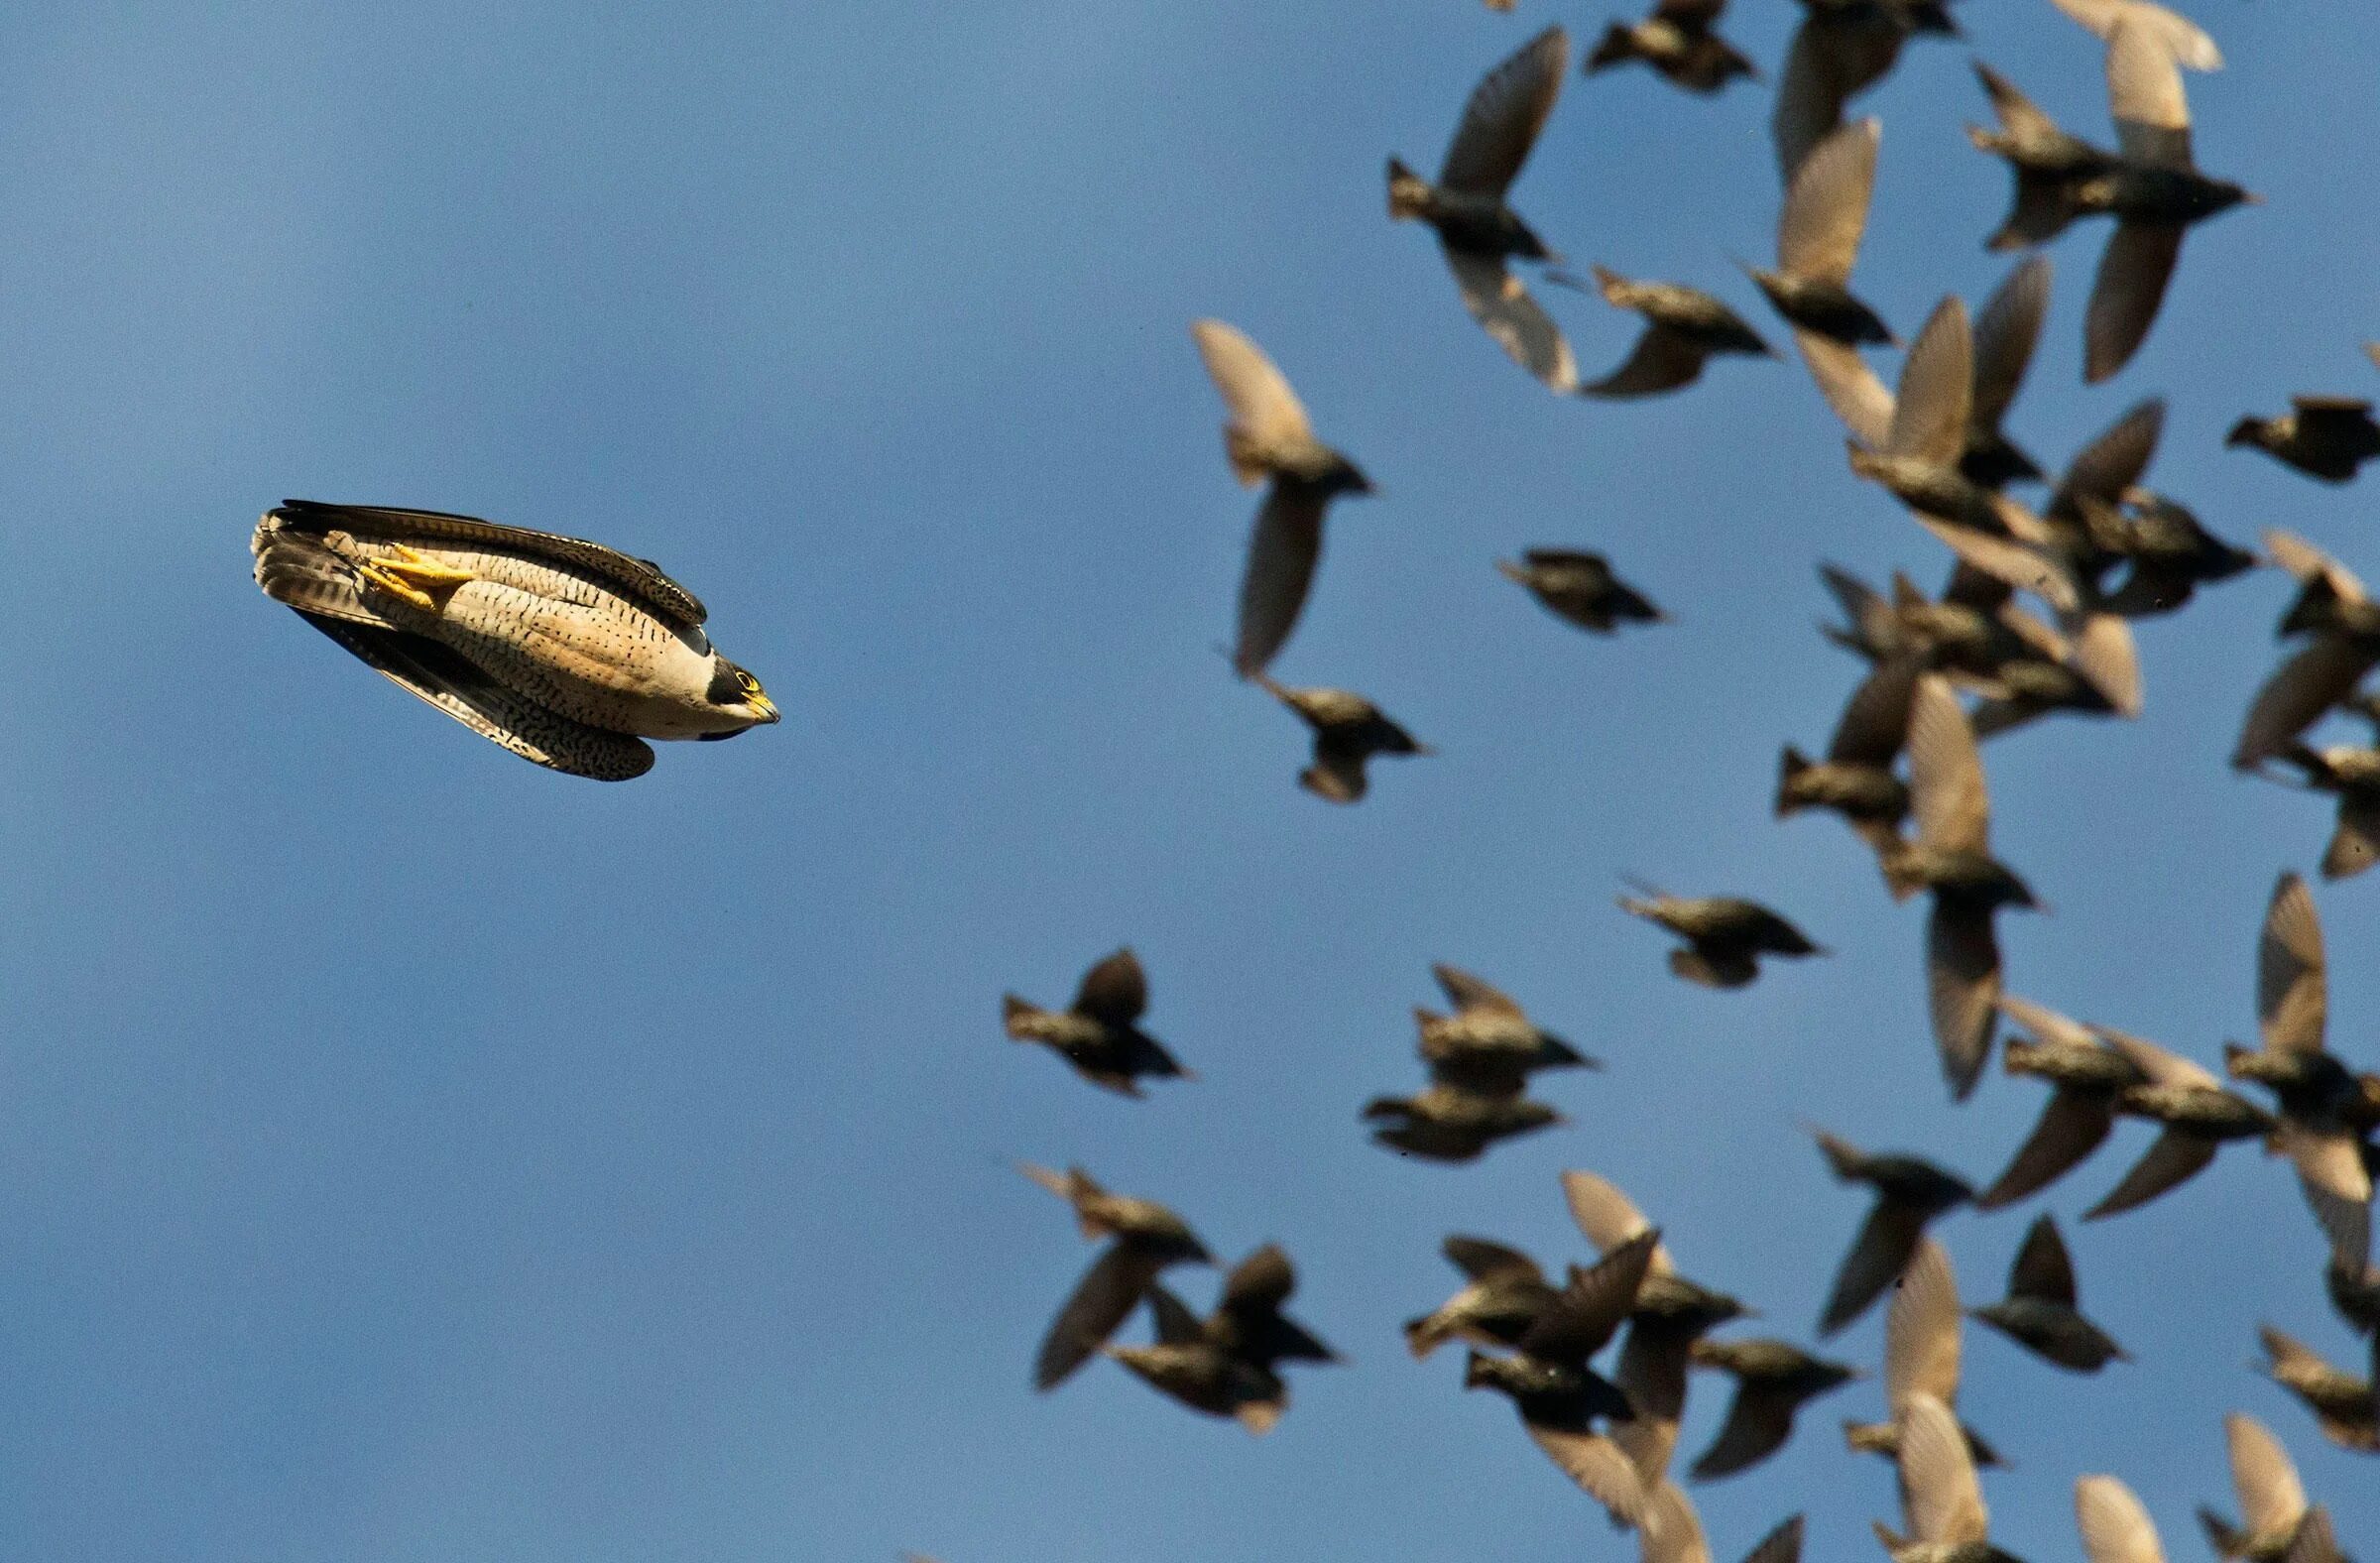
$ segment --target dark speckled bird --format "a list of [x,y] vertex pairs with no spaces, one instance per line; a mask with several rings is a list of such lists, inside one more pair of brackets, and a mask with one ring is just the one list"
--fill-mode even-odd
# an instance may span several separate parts
[[2235,769],[2249,770],[2284,753],[2288,746],[2330,709],[2350,697],[2359,681],[2380,660],[2380,604],[2373,601],[2361,581],[2337,561],[2295,535],[2269,528],[2263,536],[2267,554],[2300,582],[2301,590],[2279,624],[2281,636],[2305,635],[2307,643],[2270,676],[2253,699],[2231,759]]
[[1266,1245],[1230,1271],[1217,1310],[1202,1321],[1161,1285],[1148,1293],[1158,1340],[1148,1347],[1104,1347],[1106,1354],[1178,1402],[1211,1415],[1236,1419],[1253,1435],[1268,1432],[1287,1408],[1289,1393],[1277,1368],[1282,1361],[1337,1362],[1337,1356],[1315,1336],[1279,1311],[1295,1288],[1294,1268],[1278,1246]]
[[1111,1194],[1078,1167],[1061,1174],[1028,1163],[1019,1167],[1028,1178],[1071,1204],[1085,1240],[1110,1242],[1061,1308],[1037,1352],[1034,1383],[1043,1392],[1058,1385],[1102,1347],[1148,1292],[1165,1266],[1187,1262],[1212,1263],[1212,1256],[1178,1214],[1152,1201]]
[[1225,447],[1234,474],[1244,486],[1268,485],[1253,526],[1240,595],[1234,665],[1243,677],[1261,671],[1288,639],[1305,604],[1320,556],[1326,509],[1338,495],[1372,493],[1368,478],[1346,457],[1315,437],[1305,410],[1283,375],[1249,337],[1221,320],[1194,321],[1191,331],[1204,363],[1226,405]]
[[1736,1389],[1721,1431],[1694,1464],[1691,1475],[1698,1481],[1716,1480],[1749,1468],[1781,1449],[1790,1437],[1797,1414],[1805,1403],[1862,1376],[1856,1368],[1812,1356],[1781,1340],[1757,1338],[1726,1341],[1697,1341],[1692,1348],[1693,1365],[1724,1372],[1736,1379]]
[[[1611,1435],[1627,1454],[1646,1490],[1665,1483],[1684,1413],[1690,1356],[1704,1333],[1748,1313],[1738,1299],[1703,1286],[1680,1273],[1665,1246],[1656,1244],[1632,1310],[1615,1380],[1630,1401],[1631,1415],[1612,1424]],[[1574,1170],[1563,1173],[1564,1193],[1575,1222],[1600,1254],[1610,1254],[1654,1228],[1616,1185],[1594,1173]]]
[[2007,1298],[1971,1309],[1971,1315],[2052,1364],[2084,1374],[2097,1372],[2110,1361],[2129,1360],[2117,1344],[2080,1311],[2078,1286],[2071,1259],[2051,1215],[2043,1214],[2029,1230],[2012,1265]]
[[1367,698],[1349,691],[1324,687],[1290,688],[1258,672],[1253,680],[1307,723],[1313,734],[1313,762],[1299,776],[1300,785],[1331,802],[1352,803],[1362,800],[1368,789],[1367,764],[1374,755],[1425,756],[1433,753]]
[[1963,1179],[1924,1159],[1904,1154],[1870,1154],[1825,1131],[1813,1129],[1813,1135],[1838,1180],[1864,1184],[1875,1190],[1876,1200],[1838,1272],[1819,1324],[1821,1338],[1836,1334],[1859,1317],[1906,1269],[1930,1222],[1972,1200],[1973,1189]]
[[1567,341],[1508,267],[1512,258],[1545,261],[1559,259],[1509,206],[1506,195],[1552,112],[1568,68],[1569,40],[1559,25],[1545,30],[1483,78],[1470,99],[1434,184],[1393,157],[1387,162],[1388,209],[1391,220],[1420,220],[1434,228],[1467,309],[1507,355],[1552,390],[1566,393],[1577,389],[1576,363]]
[[2261,562],[2256,554],[2236,547],[2207,531],[2189,508],[2151,490],[2135,488],[2126,492],[2122,508],[2093,511],[2088,523],[2094,546],[2123,557],[2129,566],[2123,582],[2103,599],[2106,609],[2134,619],[2172,612],[2187,604],[2200,586],[2219,583],[2252,569]]
[[2307,1200],[2330,1231],[2352,1224],[2368,1230],[2375,1187],[2365,1163],[2365,1091],[2357,1076],[2325,1048],[2327,1001],[2326,958],[2319,916],[2304,880],[2286,871],[2276,884],[2259,937],[2256,987],[2261,1045],[2253,1049],[2226,1042],[2226,1069],[2231,1078],[2256,1082],[2274,1094],[2279,1112],[2273,1146],[2293,1159]]
[[1590,1269],[1573,1268],[1560,1296],[1523,1335],[1514,1354],[1499,1358],[1473,1351],[1466,1363],[1465,1388],[1489,1387],[1511,1398],[1531,1439],[1559,1468],[1624,1525],[1641,1519],[1646,1496],[1626,1452],[1594,1422],[1625,1419],[1632,1409],[1625,1393],[1589,1365],[1631,1312],[1660,1236],[1651,1230],[1614,1249]]
[[1532,1258],[1514,1249],[1477,1237],[1454,1235],[1444,1241],[1442,1253],[1466,1277],[1466,1284],[1432,1313],[1410,1320],[1402,1328],[1409,1350],[1416,1359],[1426,1359],[1437,1347],[1453,1340],[1494,1347],[1514,1347],[1558,1295]]
[[1606,555],[1582,550],[1536,547],[1525,550],[1520,564],[1498,559],[1495,566],[1504,576],[1527,589],[1546,609],[1565,621],[1596,634],[1611,634],[1621,622],[1661,623],[1667,616],[1646,597],[1615,575]]
[[1535,1024],[1513,999],[1470,973],[1439,962],[1431,969],[1454,1012],[1446,1016],[1417,1007],[1418,1052],[1437,1082],[1492,1096],[1515,1096],[1524,1089],[1529,1076],[1537,1071],[1573,1067],[1601,1069],[1601,1061],[1576,1049],[1563,1038]]
[[1798,958],[1830,953],[1773,910],[1745,899],[1723,897],[1683,898],[1642,885],[1643,896],[1618,898],[1620,909],[1665,928],[1688,941],[1669,955],[1669,968],[1680,978],[1706,987],[1731,989],[1749,985],[1758,975],[1758,957],[1765,955]]
[[[1946,1249],[1932,1237],[1922,1239],[1897,1281],[1886,1316],[1884,1383],[1889,1419],[1875,1423],[1844,1422],[1845,1444],[1853,1451],[1897,1457],[1901,1414],[1916,1395],[1928,1395],[1955,1410],[1960,1390],[1964,1317],[1956,1279]],[[1972,1428],[1961,1424],[1972,1462],[1979,1467],[1996,1467],[2002,1463],[1992,1448]]]
[[1702,291],[1676,284],[1633,281],[1598,265],[1592,268],[1598,290],[1606,303],[1641,314],[1648,323],[1628,358],[1606,378],[1580,386],[1583,396],[1602,399],[1641,398],[1682,388],[1698,380],[1708,359],[1719,355],[1775,356],[1772,349],[1724,302]]
[[2380,1453],[2380,1408],[2373,1382],[2333,1366],[2305,1344],[2269,1325],[2259,1326],[2259,1334],[2269,1361],[2264,1372],[2313,1410],[2324,1436],[2342,1448],[2367,1453]]
[[2283,1446],[2258,1420],[2234,1411],[2224,1417],[2228,1461],[2241,1517],[2236,1525],[2202,1505],[2197,1512],[2217,1556],[2259,1563],[2276,1563],[2287,1554],[2308,1511],[2307,1498],[2297,1470]]
[[1364,1106],[1363,1120],[1382,1125],[1372,1133],[1373,1142],[1400,1153],[1434,1161],[1461,1162],[1475,1159],[1493,1143],[1565,1123],[1563,1115],[1552,1106],[1523,1096],[1496,1096],[1438,1082],[1413,1097],[1376,1097]]
[[1726,0],[1660,0],[1642,23],[1610,23],[1584,64],[1588,75],[1632,60],[1642,60],[1671,83],[1699,93],[1716,93],[1734,77],[1758,78],[1754,64],[1714,31],[1726,8]]
[[1977,146],[2010,160],[2018,175],[2017,205],[1994,242],[2043,243],[2081,215],[2113,214],[2117,226],[2098,269],[2084,322],[2085,382],[2097,384],[2120,370],[2145,337],[2159,309],[2188,226],[2256,197],[2237,184],[2200,175],[2193,162],[2190,121],[2173,33],[2153,18],[2157,8],[2128,3],[2107,8],[2105,76],[2119,145],[2115,158],[2065,134],[2028,103],[2010,121],[2010,103],[1995,91],[2004,122],[2000,135],[1977,134]]
[[2380,422],[2373,421],[2371,402],[2351,398],[2293,396],[2291,413],[2272,419],[2242,417],[2226,434],[2225,446],[2248,446],[2262,450],[2285,464],[2324,482],[2341,485],[2353,479],[2362,462],[2380,455]]
[[1887,859],[1884,873],[1900,895],[1924,888],[1933,896],[1927,930],[1927,975],[1933,1032],[1953,1096],[1963,1101],[1972,1091],[1989,1054],[2003,976],[1993,920],[1999,907],[2037,904],[2025,883],[1990,854],[1989,803],[1982,767],[1969,724],[1945,680],[1931,673],[1919,679],[1910,722],[1911,791],[1915,836]]
[[1141,1094],[1137,1081],[1142,1077],[1194,1079],[1156,1039],[1137,1028],[1149,1001],[1145,975],[1134,953],[1127,946],[1100,961],[1085,974],[1071,1007],[1063,1012],[1041,1009],[1011,993],[1003,998],[1006,1031],[1012,1039],[1045,1044],[1067,1061],[1082,1078],[1105,1089],[1137,1099]]
[[1792,177],[1779,218],[1776,270],[1747,269],[1750,276],[1795,331],[1848,347],[1895,340],[1876,313],[1847,290],[1867,218],[1880,136],[1880,123],[1871,117],[1832,132],[1815,146]]
[[2337,799],[2335,827],[2320,864],[2324,879],[2344,879],[2363,873],[2380,859],[2380,748],[2345,746],[2312,746],[2293,738],[2273,757],[2302,773],[2304,789],[2330,794]]
[[2086,1222],[2132,1210],[2190,1179],[2209,1164],[2222,1142],[2271,1135],[2276,1122],[2250,1102],[2228,1091],[2204,1068],[2138,1037],[2103,1027],[2097,1033],[2124,1054],[2145,1077],[2145,1084],[2123,1088],[2116,1097],[2118,1115],[2151,1119],[2164,1126],[2158,1138],[2113,1190],[2082,1216]]
[[2031,1033],[2029,1037],[2009,1036],[2003,1047],[2003,1066],[2011,1075],[2032,1075],[2050,1082],[2053,1093],[2035,1127],[2001,1174],[1976,1200],[1978,1209],[1996,1210],[2031,1196],[2082,1161],[2107,1138],[2113,1127],[2117,1098],[2123,1090],[2148,1083],[2139,1068],[2094,1029],[2019,997],[2005,996],[1998,1001],[1999,1012]]
[[1790,744],[1781,753],[1774,814],[1781,820],[1807,808],[1823,808],[1841,815],[1881,860],[1900,845],[1899,826],[1910,808],[1907,787],[1891,769],[1904,744],[1920,661],[1911,656],[1882,661],[1854,690],[1842,713],[1823,760],[1814,761]]

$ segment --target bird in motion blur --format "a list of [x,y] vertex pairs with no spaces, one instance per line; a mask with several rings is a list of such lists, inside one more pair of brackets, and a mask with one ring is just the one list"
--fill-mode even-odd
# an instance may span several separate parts
[[1837,1334],[1860,1316],[1907,1268],[1932,1221],[1972,1200],[1972,1190],[1964,1179],[1922,1158],[1907,1154],[1866,1152],[1824,1130],[1811,1131],[1832,1171],[1840,1181],[1864,1184],[1875,1191],[1875,1201],[1840,1267],[1818,1324],[1821,1338]]
[[1920,34],[1955,36],[1959,30],[1943,0],[1803,0],[1803,16],[1790,44],[1770,121],[1780,180],[1789,186],[1816,147],[1841,126],[1844,105],[1889,72],[1907,39]]
[[1774,811],[1779,820],[1808,808],[1823,808],[1841,815],[1882,860],[1900,846],[1900,826],[1909,809],[1908,788],[1892,769],[1905,739],[1920,663],[1915,657],[1897,657],[1876,666],[1848,698],[1822,760],[1813,760],[1788,743],[1781,752]]
[[1368,789],[1367,763],[1377,754],[1402,757],[1427,756],[1433,752],[1363,696],[1345,690],[1323,687],[1293,688],[1282,685],[1260,672],[1253,674],[1255,681],[1307,724],[1312,732],[1312,764],[1299,774],[1300,786],[1336,804],[1360,802]]
[[[1884,1382],[1888,1417],[1879,1423],[1844,1422],[1845,1444],[1852,1450],[1897,1458],[1903,1411],[1919,1396],[1930,1397],[1956,1412],[1962,1378],[1964,1314],[1949,1254],[1935,1238],[1922,1237],[1897,1279],[1886,1316]],[[2002,1464],[1995,1450],[1970,1427],[1960,1424],[1971,1461],[1980,1469]]]
[[2164,1563],[2165,1553],[2155,1525],[2137,1496],[2119,1480],[2106,1475],[2090,1475],[2078,1479],[2075,1490],[2077,1521],[2086,1563]]
[[1451,1015],[1415,1008],[1419,1054],[1437,1080],[1482,1093],[1507,1095],[1519,1092],[1536,1071],[1565,1068],[1601,1069],[1601,1061],[1581,1052],[1561,1037],[1534,1023],[1512,998],[1472,974],[1440,962],[1431,969],[1452,1010]]
[[1640,896],[1618,898],[1621,910],[1659,925],[1687,941],[1685,945],[1671,951],[1667,961],[1674,974],[1687,981],[1719,990],[1748,986],[1758,976],[1760,956],[1799,958],[1829,953],[1779,914],[1758,902],[1734,897],[1681,897],[1640,885]]
[[2370,401],[2343,397],[2294,396],[2291,411],[2276,418],[2242,417],[2225,435],[2225,446],[2258,448],[2294,469],[2327,483],[2343,485],[2354,478],[2362,463],[2380,455],[2380,423],[2374,421]]
[[1996,1210],[2033,1195],[2088,1156],[2112,1133],[2118,1096],[2126,1089],[2147,1084],[2147,1075],[2097,1029],[2011,994],[1998,1000],[1999,1012],[2031,1034],[2008,1037],[2003,1046],[2003,1066],[2010,1075],[2032,1075],[2051,1083],[2052,1094],[2033,1130],[2002,1172],[1976,1199],[1978,1209]]
[[2250,1102],[2222,1088],[2214,1076],[2199,1064],[2138,1037],[2104,1028],[2099,1033],[2129,1060],[2143,1077],[2143,1083],[2122,1088],[2115,1097],[2118,1115],[2149,1119],[2163,1126],[2159,1137],[2112,1190],[2082,1216],[2086,1222],[2133,1210],[2199,1174],[2212,1159],[2223,1142],[2272,1135],[2276,1122]]
[[2294,737],[2283,743],[2271,758],[2298,771],[2303,790],[2332,795],[2336,800],[2334,828],[2319,866],[2324,879],[2335,880],[2360,875],[2380,860],[2380,696],[2360,692],[2345,699],[2341,706],[2373,724],[2374,743],[2363,745],[2314,745]]
[[1241,589],[1233,663],[1243,678],[1262,672],[1289,638],[1306,601],[1321,552],[1325,514],[1334,497],[1373,492],[1368,477],[1347,458],[1315,437],[1304,409],[1283,375],[1248,336],[1223,321],[1204,319],[1192,323],[1192,333],[1208,372],[1226,404],[1225,448],[1234,473],[1244,486],[1268,485],[1253,526]]
[[1772,349],[1725,303],[1707,293],[1677,284],[1633,281],[1599,265],[1592,268],[1599,292],[1608,304],[1641,314],[1647,322],[1628,358],[1606,377],[1580,386],[1581,395],[1602,399],[1638,399],[1682,388],[1700,379],[1706,360],[1718,355],[1774,356]]
[[2091,7],[2106,41],[2105,77],[2119,147],[2112,155],[2071,136],[2007,84],[1987,74],[1984,81],[2002,118],[2001,133],[1971,132],[1978,146],[2010,162],[2016,178],[2015,205],[1993,243],[2043,244],[2081,215],[2111,214],[2117,222],[2094,279],[2084,322],[2084,381],[2093,385],[2111,377],[2129,361],[2155,321],[2188,227],[2256,197],[2239,184],[2198,173],[2193,156],[2190,115],[2183,85],[2173,14],[2135,0]]
[[2012,1264],[2007,1298],[1972,1309],[1973,1316],[2048,1362],[2081,1373],[2095,1373],[2111,1361],[2125,1360],[2125,1354],[2107,1334],[2080,1311],[2078,1285],[2072,1261],[2052,1217],[2044,1213],[2028,1231]]
[[2213,1550],[2223,1559],[2271,1563],[2287,1554],[2308,1512],[2308,1500],[2296,1467],[2279,1441],[2263,1424],[2242,1412],[2229,1412],[2224,1419],[2228,1463],[2241,1518],[2234,1524],[2203,1505],[2197,1511]]
[[1904,1528],[1899,1534],[1878,1521],[1872,1528],[1894,1563],[2015,1563],[2011,1556],[1988,1542],[1988,1511],[1982,1500],[1974,1463],[1956,1418],[1938,1398],[1919,1392],[1898,1414],[1898,1453]]
[[1511,259],[1551,261],[1560,259],[1509,206],[1506,196],[1555,106],[1569,65],[1569,35],[1559,26],[1548,28],[1489,72],[1474,90],[1434,183],[1392,157],[1388,163],[1388,211],[1392,220],[1421,220],[1435,229],[1465,305],[1490,337],[1520,366],[1557,393],[1577,390],[1576,358],[1558,328],[1509,268]]
[[[1648,1496],[1639,1529],[1639,1563],[1712,1563],[1710,1546],[1699,1517],[1686,1494],[1674,1484],[1662,1482]],[[1797,1514],[1778,1524],[1747,1553],[1742,1563],[1799,1563],[1803,1546],[1804,1516]]]
[[1734,78],[1759,76],[1751,61],[1715,32],[1727,0],[1659,0],[1647,18],[1639,23],[1610,23],[1585,61],[1588,75],[1632,60],[1641,60],[1673,84],[1699,93],[1717,93]]
[[2380,610],[2361,581],[2335,559],[2291,533],[2269,528],[2262,537],[2268,556],[2301,583],[2299,593],[2279,623],[2280,636],[2305,636],[2305,644],[2272,674],[2254,696],[2231,758],[2235,769],[2250,770],[2285,754],[2306,730],[2353,694],[2357,684],[2380,661]]
[[1790,323],[1808,355],[1807,337],[1845,351],[1863,344],[1893,342],[1895,338],[1876,312],[1847,290],[1867,220],[1881,128],[1872,117],[1836,130],[1815,146],[1791,179],[1778,222],[1776,270],[1749,269],[1749,274],[1780,314]]
[[1691,1469],[1696,1481],[1716,1480],[1740,1472],[1770,1457],[1790,1439],[1798,1412],[1804,1404],[1861,1377],[1855,1368],[1814,1356],[1780,1339],[1751,1338],[1698,1341],[1692,1347],[1692,1365],[1725,1373],[1736,1380],[1736,1389],[1721,1429]]
[[1029,1163],[1018,1168],[1032,1181],[1070,1203],[1084,1239],[1109,1243],[1055,1316],[1036,1354],[1033,1384],[1042,1392],[1056,1387],[1099,1351],[1146,1295],[1165,1266],[1186,1262],[1213,1263],[1213,1257],[1180,1216],[1157,1202],[1110,1193],[1078,1167],[1061,1174]]
[[1445,1257],[1466,1276],[1466,1284],[1432,1312],[1407,1321],[1402,1330],[1412,1356],[1424,1360],[1441,1345],[1456,1340],[1496,1347],[1514,1347],[1558,1295],[1534,1260],[1520,1251],[1486,1239],[1451,1234],[1441,1246]]
[[1295,1272],[1287,1257],[1276,1245],[1266,1245],[1229,1271],[1217,1308],[1202,1320],[1160,1283],[1147,1290],[1157,1338],[1149,1346],[1104,1346],[1102,1352],[1177,1402],[1210,1415],[1234,1419],[1253,1435],[1270,1431],[1288,1407],[1288,1389],[1277,1368],[1285,1361],[1332,1363],[1338,1360],[1330,1348],[1281,1310],[1295,1289]]
[[1104,958],[1085,973],[1071,1006],[1063,1012],[1039,1008],[1012,993],[1003,997],[1006,1030],[1011,1039],[1047,1045],[1089,1082],[1127,1097],[1140,1097],[1139,1078],[1193,1078],[1157,1040],[1137,1026],[1149,1003],[1146,976],[1134,954],[1128,946]]
[[2268,1376],[2313,1411],[2323,1436],[2342,1448],[2365,1453],[2380,1453],[2380,1387],[2371,1380],[2336,1367],[2306,1344],[2268,1324],[2259,1327],[2259,1336],[2268,1358]]
[[384,676],[498,745],[547,769],[607,782],[634,779],[652,768],[655,755],[646,740],[717,740],[780,719],[753,674],[711,649],[702,603],[652,563],[597,543],[449,514],[292,500],[264,515],[253,536],[254,575],[261,588]]
[[1649,599],[1620,579],[1603,554],[1575,549],[1535,547],[1525,550],[1521,564],[1497,559],[1498,572],[1528,590],[1548,611],[1567,622],[1596,634],[1610,635],[1622,622],[1659,623],[1666,617]]

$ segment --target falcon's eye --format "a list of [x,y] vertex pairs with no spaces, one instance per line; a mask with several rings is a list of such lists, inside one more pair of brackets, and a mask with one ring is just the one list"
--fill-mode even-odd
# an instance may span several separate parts
[[745,696],[758,696],[763,693],[762,684],[749,673],[739,669],[736,674],[738,683]]

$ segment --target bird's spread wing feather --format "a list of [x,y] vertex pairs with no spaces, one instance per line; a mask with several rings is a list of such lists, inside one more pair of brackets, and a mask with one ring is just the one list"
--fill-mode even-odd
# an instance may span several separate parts
[[1564,28],[1548,27],[1481,80],[1470,99],[1441,169],[1439,183],[1446,188],[1473,194],[1501,195],[1515,179],[1554,108],[1568,69],[1569,40]]

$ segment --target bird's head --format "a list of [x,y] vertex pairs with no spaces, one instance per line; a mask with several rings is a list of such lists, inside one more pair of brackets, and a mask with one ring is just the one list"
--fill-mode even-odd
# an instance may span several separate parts
[[756,677],[741,666],[714,653],[712,676],[705,692],[705,699],[714,716],[735,724],[705,737],[728,738],[757,725],[774,724],[781,720],[780,713]]

